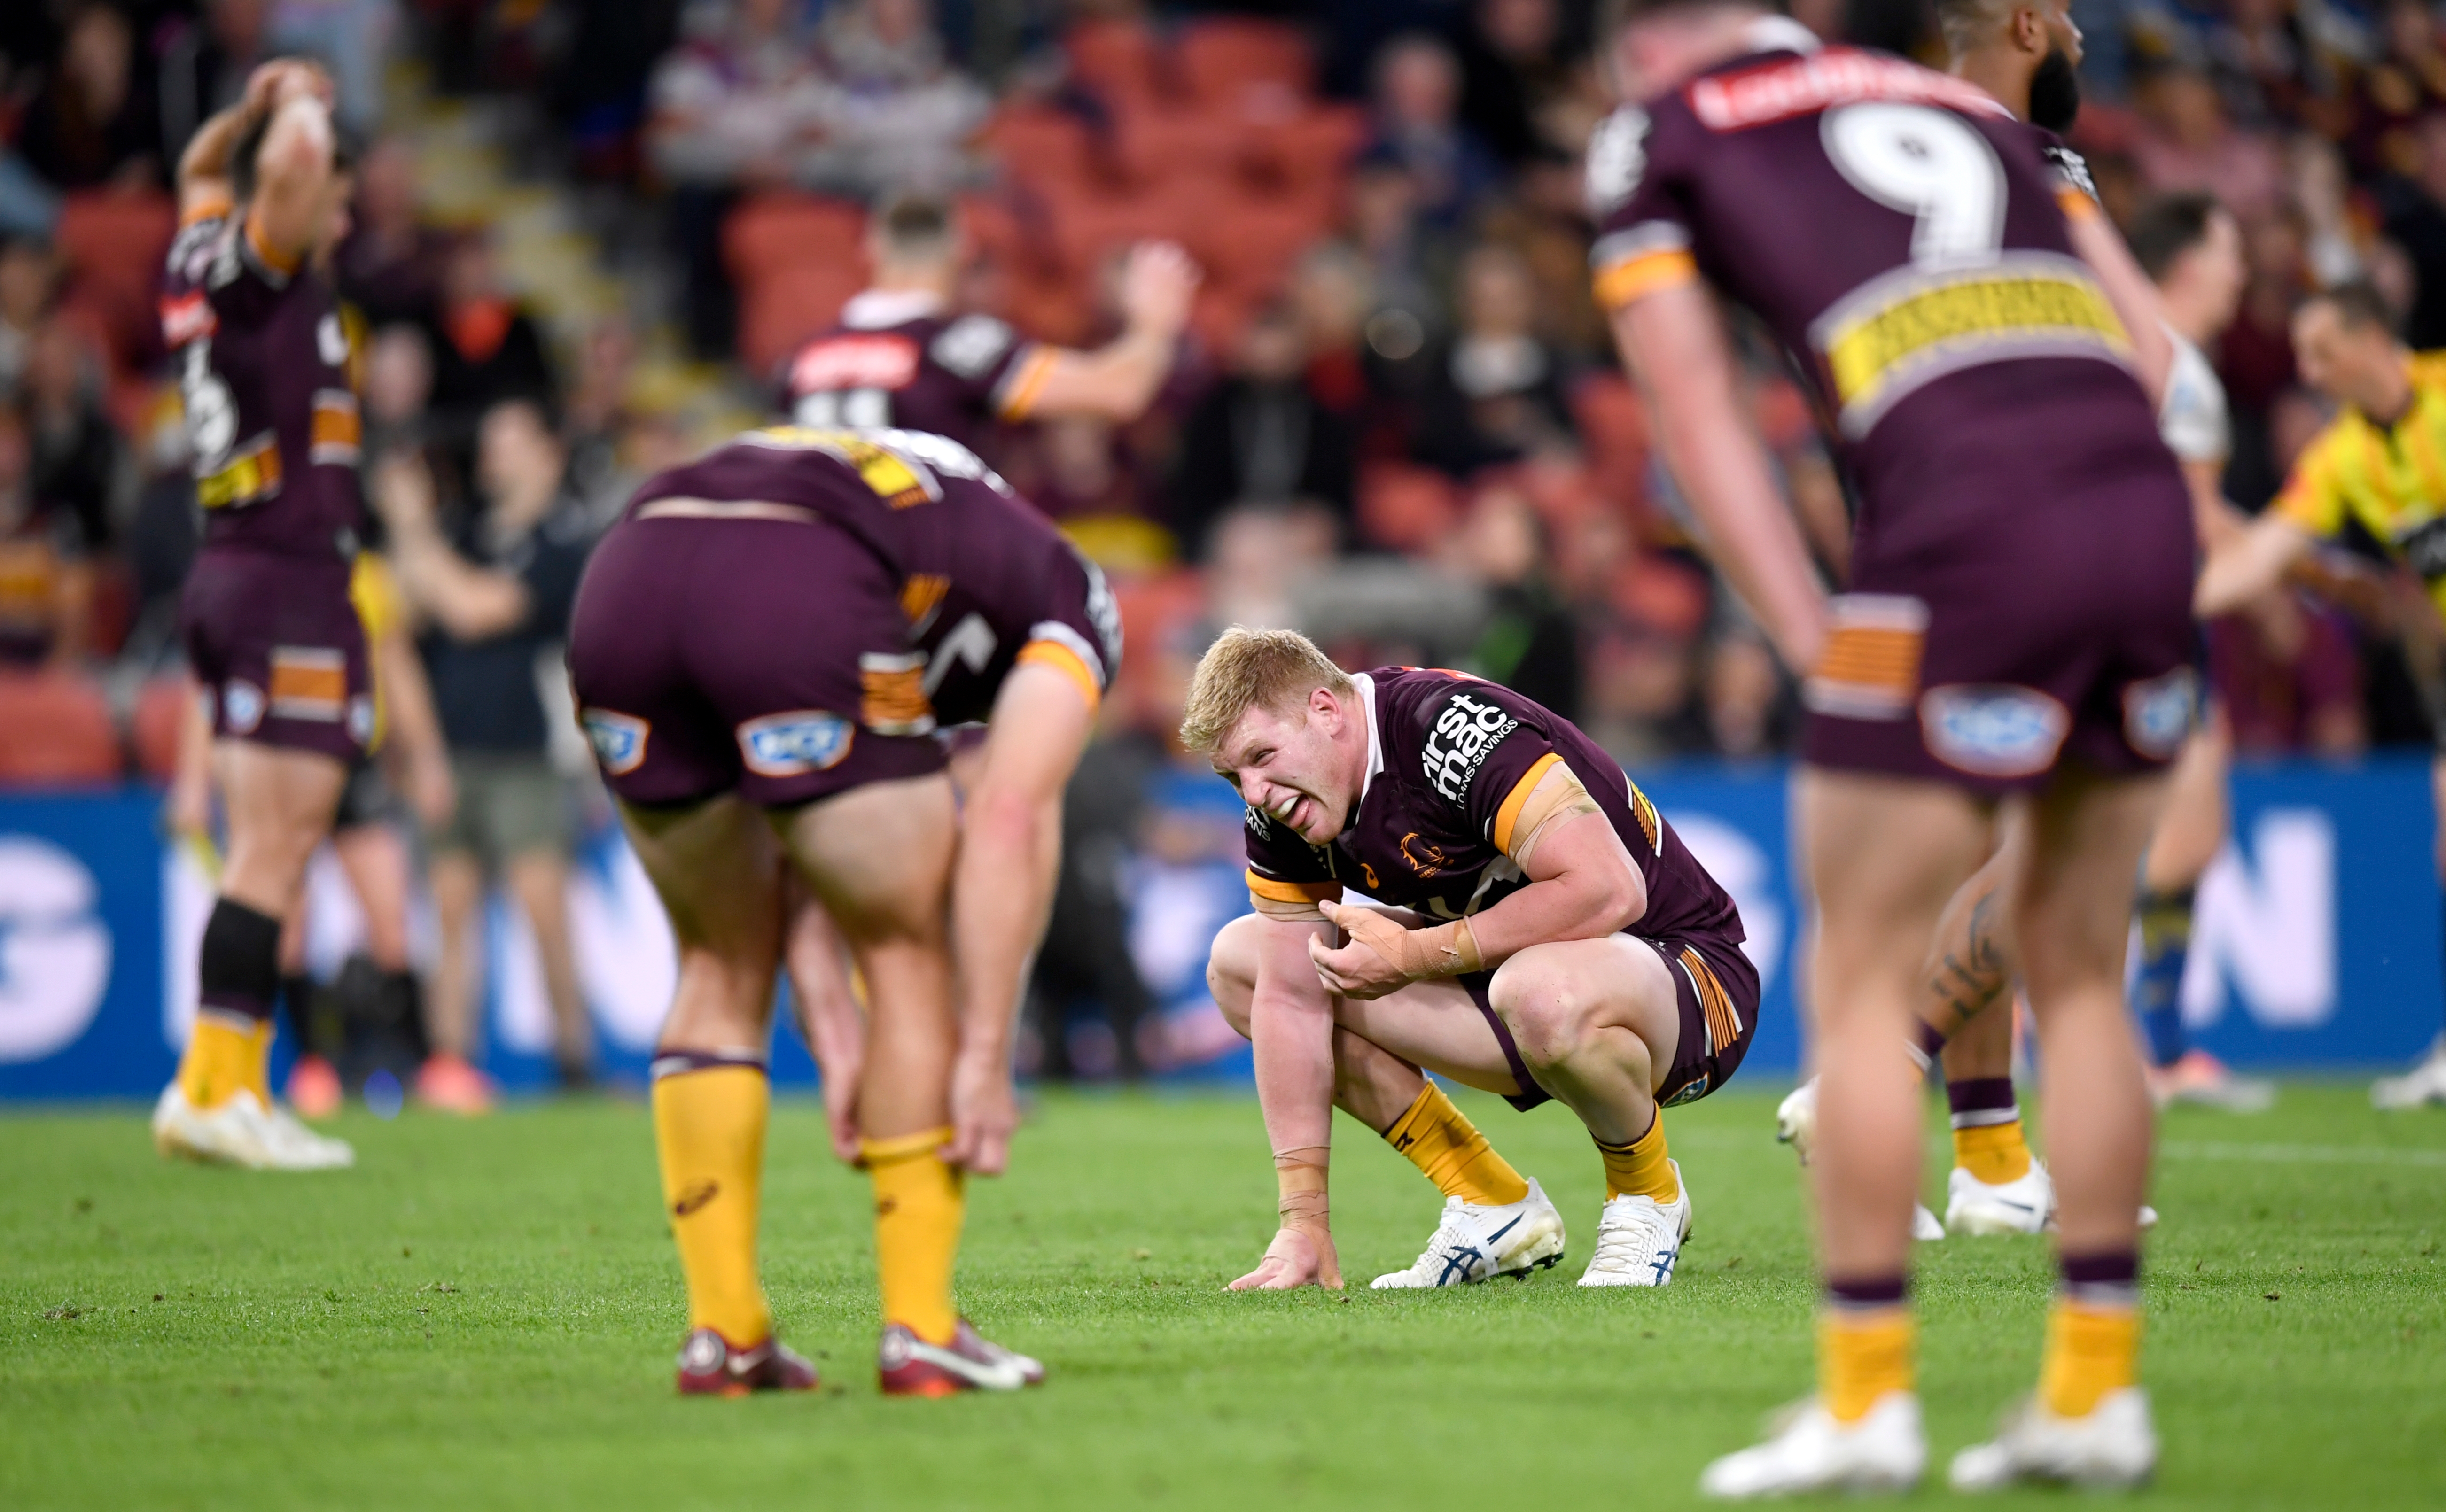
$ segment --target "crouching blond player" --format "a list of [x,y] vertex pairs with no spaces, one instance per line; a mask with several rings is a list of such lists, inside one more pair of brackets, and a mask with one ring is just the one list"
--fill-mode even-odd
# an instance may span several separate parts
[[[1252,1043],[1262,1110],[1278,1173],[1282,1226],[1259,1265],[1232,1289],[1341,1286],[1326,1203],[1331,1109],[1339,1105],[1402,1152],[1446,1194],[1441,1224],[1416,1264],[1375,1281],[1377,1288],[1446,1286],[1556,1263],[1564,1252],[1564,1225],[1541,1189],[1508,1165],[1421,1071],[1502,1095],[1523,1110],[1555,1097],[1576,1111],[1599,1148],[1609,1191],[1583,1286],[1667,1285],[1691,1221],[1691,1199],[1668,1152],[1660,1108],[1706,1095],[1734,1073],[1755,1033],[1759,987],[1735,906],[1618,765],[1569,722],[1502,687],[1453,673],[1401,667],[1347,675],[1298,633],[1232,628],[1204,655],[1195,675],[1181,734],[1245,797],[1248,878],[1255,909],[1217,936],[1208,976],[1221,1011]],[[1388,907],[1343,902],[1345,885]]]

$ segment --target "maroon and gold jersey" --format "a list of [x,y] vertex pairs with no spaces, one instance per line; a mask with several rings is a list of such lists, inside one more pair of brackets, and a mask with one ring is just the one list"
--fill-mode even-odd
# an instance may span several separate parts
[[814,428],[892,428],[944,436],[970,447],[992,421],[1025,419],[1052,358],[1048,350],[1023,339],[1004,322],[984,314],[945,316],[931,297],[894,291],[870,291],[852,299],[837,326],[802,345],[784,367],[779,407],[794,423]]
[[1644,106],[1620,110],[1601,126],[1589,150],[1590,205],[1602,229],[1591,256],[1600,303],[1617,308],[1658,288],[1702,278],[1759,315],[1797,360],[1840,442],[1862,505],[1861,528],[1903,551],[1974,525],[1987,506],[1983,482],[2025,476],[2035,457],[2048,475],[2150,465],[2163,450],[2118,318],[2069,239],[2066,213],[2092,214],[2079,160],[1970,84],[1893,57],[1818,45],[1797,24],[1772,17],[1753,24],[1751,50]]
[[1376,900],[1443,921],[1473,914],[1529,884],[1511,855],[1514,824],[1538,783],[1558,761],[1578,778],[1610,823],[1645,879],[1648,907],[1629,932],[1650,938],[1711,935],[1736,943],[1744,938],[1735,905],[1623,769],[1572,724],[1512,690],[1456,672],[1397,667],[1353,676],[1369,739],[1367,777],[1343,835],[1318,848],[1252,806],[1244,814],[1249,887],[1258,897],[1282,902],[1339,899],[1345,885]]
[[184,400],[198,496],[204,517],[202,550],[237,547],[284,554],[353,560],[365,520],[358,467],[361,427],[348,333],[329,280],[310,268],[283,263],[234,212],[224,210],[191,218],[170,249],[160,307],[165,344],[174,352]]
[[845,430],[785,426],[745,433],[704,458],[650,478],[636,494],[629,513],[681,513],[701,503],[710,514],[740,504],[804,510],[837,522],[881,559],[897,581],[913,650],[902,666],[872,668],[870,698],[902,711],[869,722],[912,728],[983,722],[1007,673],[1020,663],[1046,663],[1073,679],[1093,707],[1109,684],[1121,650],[1119,610],[1100,570],[967,448],[943,437],[901,430]]

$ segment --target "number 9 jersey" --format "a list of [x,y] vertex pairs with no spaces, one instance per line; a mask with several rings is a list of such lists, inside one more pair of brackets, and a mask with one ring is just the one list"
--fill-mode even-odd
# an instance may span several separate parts
[[1891,56],[1827,47],[1787,19],[1753,22],[1749,51],[1603,123],[1588,151],[1595,293],[1609,310],[1701,279],[1758,314],[1794,356],[1838,446],[1857,504],[1852,592],[1834,603],[1834,633],[1804,687],[1813,763],[1938,779],[1988,793],[2040,782],[2067,753],[2105,770],[2147,769],[2171,756],[2188,718],[2187,601],[2194,548],[2184,486],[2132,365],[2124,328],[2072,241],[2046,139],[1969,84]]

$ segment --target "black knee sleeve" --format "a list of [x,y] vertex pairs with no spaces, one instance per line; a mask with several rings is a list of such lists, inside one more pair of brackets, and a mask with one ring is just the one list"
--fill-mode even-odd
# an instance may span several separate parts
[[203,931],[198,968],[199,1002],[203,1007],[259,1020],[270,1018],[280,988],[278,951],[282,922],[225,897],[218,899]]

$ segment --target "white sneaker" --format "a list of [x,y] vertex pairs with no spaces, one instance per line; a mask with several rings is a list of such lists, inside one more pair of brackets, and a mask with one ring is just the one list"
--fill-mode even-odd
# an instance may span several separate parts
[[1817,1092],[1817,1080],[1813,1077],[1797,1088],[1781,1101],[1777,1111],[1777,1139],[1792,1147],[1799,1164],[1804,1167],[1809,1166],[1816,1132]]
[[1675,1201],[1665,1205],[1648,1197],[1625,1194],[1604,1204],[1591,1260],[1577,1284],[1583,1287],[1662,1287],[1670,1283],[1682,1243],[1690,1231],[1692,1208],[1689,1191],[1676,1162],[1668,1161],[1680,1190]]
[[1927,1205],[1914,1202],[1912,1217],[1912,1237],[1915,1241],[1928,1242],[1944,1241],[1947,1235],[1947,1227]]
[[1516,1203],[1499,1205],[1472,1204],[1458,1196],[1446,1199],[1439,1227],[1420,1257],[1410,1267],[1375,1278],[1371,1289],[1424,1289],[1478,1282],[1499,1276],[1518,1275],[1555,1264],[1564,1255],[1565,1230],[1560,1214],[1533,1178],[1527,1195]]
[[2370,1093],[2373,1106],[2380,1111],[2404,1111],[2434,1103],[2446,1103],[2446,1036],[2441,1036],[2422,1061],[2405,1074],[2380,1078],[2372,1084]]
[[251,1090],[241,1090],[221,1106],[204,1111],[192,1106],[176,1080],[163,1091],[151,1120],[156,1148],[165,1156],[179,1156],[254,1169],[308,1170],[342,1167],[353,1165],[353,1150],[345,1142],[317,1134],[284,1111],[267,1111]]
[[1850,1425],[1839,1424],[1815,1396],[1783,1412],[1763,1443],[1714,1461],[1703,1474],[1699,1487],[1708,1497],[1731,1500],[1837,1491],[1856,1493],[1910,1490],[1918,1484],[1929,1454],[1916,1395],[1895,1391],[1880,1398],[1866,1416]]
[[2012,1182],[1997,1185],[1985,1183],[1961,1167],[1952,1167],[1948,1177],[1948,1204],[1943,1223],[1949,1232],[1978,1236],[2040,1233],[2055,1215],[2055,1195],[2051,1180],[2043,1165],[2034,1158],[2027,1173]]
[[2131,1488],[2146,1484],[2154,1471],[2158,1447],[2144,1390],[2128,1386],[2105,1395],[2088,1416],[2071,1419],[2055,1416],[2034,1399],[2023,1401],[2007,1417],[1995,1440],[1961,1450],[1950,1465],[1949,1482],[1957,1491],[1998,1490],[2024,1481],[2061,1483],[2091,1488]]

